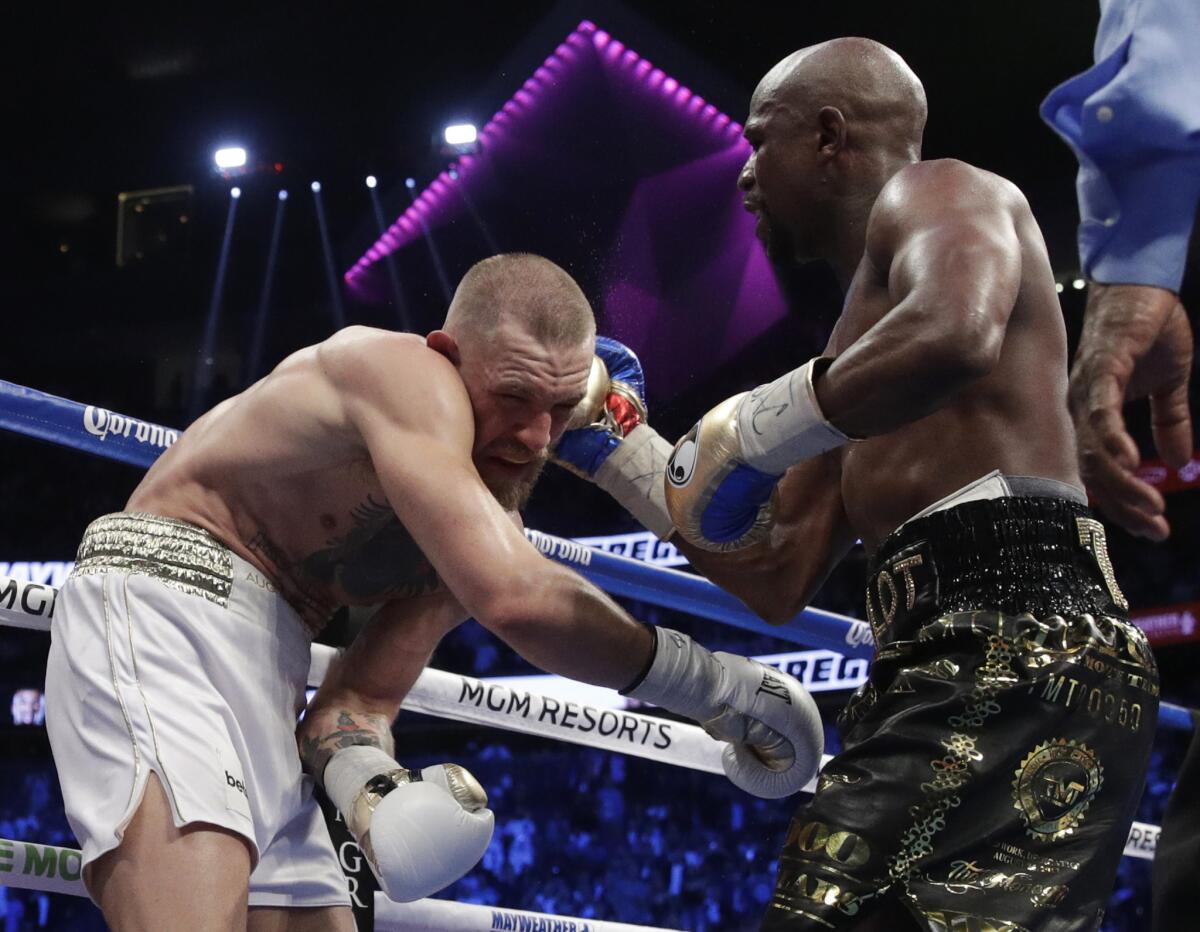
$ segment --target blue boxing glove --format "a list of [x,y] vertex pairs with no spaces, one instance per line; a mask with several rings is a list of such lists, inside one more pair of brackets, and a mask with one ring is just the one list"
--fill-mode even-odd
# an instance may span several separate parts
[[636,354],[618,341],[599,335],[586,395],[572,414],[568,427],[553,451],[554,462],[605,490],[660,539],[667,540],[673,529],[665,504],[664,473],[672,446],[646,423],[647,414],[644,398],[644,373]]
[[728,399],[711,410],[678,442],[667,465],[666,501],[669,514],[682,537],[697,547],[715,552],[743,549],[765,538],[774,522],[777,483],[791,465],[847,443],[850,439],[826,420],[817,401],[812,381],[832,360],[818,357],[775,381]]

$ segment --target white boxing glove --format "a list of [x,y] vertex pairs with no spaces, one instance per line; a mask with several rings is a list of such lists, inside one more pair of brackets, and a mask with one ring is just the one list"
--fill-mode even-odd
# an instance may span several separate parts
[[377,746],[354,746],[338,750],[327,763],[322,779],[328,796],[344,817],[382,889],[392,901],[408,902],[432,895],[460,878],[479,862],[491,841],[495,816],[487,807],[487,795],[472,774],[455,764],[434,765],[416,773],[403,768]]
[[810,695],[795,678],[745,657],[723,652],[713,653],[678,631],[655,627],[656,653],[643,679],[623,694],[695,719],[712,737],[730,742],[721,759],[726,774],[737,787],[762,798],[779,798],[799,791],[816,775],[821,761],[824,734],[818,708]]

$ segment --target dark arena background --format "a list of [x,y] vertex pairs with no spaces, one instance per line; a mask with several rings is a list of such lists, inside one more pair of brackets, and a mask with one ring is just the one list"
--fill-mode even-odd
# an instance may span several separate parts
[[[262,376],[287,354],[354,323],[424,333],[440,326],[455,283],[472,263],[495,252],[530,251],[552,258],[575,276],[595,307],[600,331],[631,345],[646,366],[650,418],[663,436],[675,439],[715,402],[780,374],[820,351],[841,297],[822,269],[777,270],[766,259],[734,183],[749,150],[740,131],[757,78],[791,50],[840,35],[866,35],[896,48],[925,82],[930,111],[924,156],[960,158],[1014,180],[1028,198],[1047,239],[1073,349],[1086,295],[1077,264],[1074,155],[1038,118],[1038,104],[1053,86],[1090,66],[1099,10],[1095,0],[804,4],[525,2],[518,4],[276,3],[20,9],[8,12],[6,207],[10,218],[0,369],[7,397],[24,387],[84,404],[94,453],[158,424],[177,429]],[[484,860],[437,899],[489,907],[487,914],[409,928],[539,928],[534,913],[571,917],[563,929],[618,923],[698,932],[758,928],[794,801],[746,796],[718,774],[593,746],[405,710],[395,726],[398,759],[410,768],[450,759],[469,767],[486,787],[498,825]],[[0,886],[2,931],[104,929],[99,912],[81,896],[25,888],[25,874],[71,885],[78,862],[35,846],[73,847],[41,718],[48,635],[8,626],[0,630]],[[123,507],[143,468],[60,445],[7,419],[0,435],[0,606],[12,608],[16,582],[60,586],[88,521]],[[1147,408],[1129,409],[1148,475],[1165,491],[1173,536],[1156,545],[1108,530],[1117,577],[1158,656],[1164,700],[1188,709],[1200,706],[1200,460],[1177,473],[1154,461]],[[833,718],[865,674],[866,662],[794,635],[732,626],[646,598],[624,600],[634,617],[692,632],[709,647],[775,658],[812,688],[827,722],[827,753],[839,747]],[[673,548],[653,541],[602,492],[550,466],[525,513],[526,526],[656,566],[688,570]],[[1151,770],[1102,929],[1148,930],[1155,837],[1192,732],[1184,711],[1159,724]],[[447,636],[430,666],[481,681],[538,674],[474,621]],[[815,606],[860,619],[866,556],[859,546],[819,592]],[[503,680],[515,693],[559,695],[559,702],[623,711],[622,700],[545,679]],[[345,614],[321,640],[344,645],[363,619]],[[1184,284],[1184,306],[1197,306],[1193,261]],[[360,928],[374,922],[363,876]],[[361,857],[344,847],[344,867],[361,869]]]

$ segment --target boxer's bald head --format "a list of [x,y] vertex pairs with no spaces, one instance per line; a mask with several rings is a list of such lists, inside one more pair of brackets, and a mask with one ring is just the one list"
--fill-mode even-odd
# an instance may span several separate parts
[[761,216],[759,231],[772,255],[779,258],[822,255],[818,242],[834,234],[829,225],[845,214],[845,202],[874,197],[887,179],[901,166],[919,160],[927,109],[923,84],[896,52],[873,40],[848,36],[805,48],[785,57],[764,76],[753,94],[744,135],[755,149],[738,180],[749,206]]
[[898,54],[874,40],[846,36],[793,52],[770,70],[759,83],[751,102],[752,113],[756,107],[781,107],[790,111],[794,119],[816,123],[822,107],[837,108],[856,131],[848,143],[853,148],[864,151],[883,147],[903,154],[911,160],[918,160],[928,109],[923,84]]
[[594,351],[595,321],[589,302],[571,276],[551,261],[530,253],[495,255],[472,266],[458,286],[442,329],[429,335],[427,344],[454,362],[471,399],[475,425],[474,463],[485,482],[506,509],[518,509],[529,495],[551,446],[561,435],[574,408],[586,391]]

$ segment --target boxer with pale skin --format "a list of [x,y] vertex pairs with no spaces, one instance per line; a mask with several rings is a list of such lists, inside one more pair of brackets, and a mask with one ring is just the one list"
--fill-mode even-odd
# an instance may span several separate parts
[[[820,754],[819,719],[808,695],[788,679],[786,715],[763,710],[779,700],[753,697],[766,669],[741,657],[710,653],[680,634],[645,627],[572,571],[546,560],[524,539],[518,514],[549,452],[577,411],[593,407],[595,326],[589,304],[570,276],[545,259],[518,253],[484,260],[464,276],[442,328],[423,338],[355,326],[287,358],[268,377],[199,418],[148,472],[121,514],[99,518],[85,533],[75,571],[60,596],[48,673],[49,726],[69,818],[84,850],[85,882],[113,929],[351,930],[346,885],[303,772],[322,785],[344,815],[387,895],[403,901],[429,895],[461,876],[481,858],[494,827],[485,792],[465,769],[452,763],[411,772],[395,761],[391,726],[402,700],[445,632],[472,615],[531,662],[547,671],[610,687],[712,724],[713,733],[736,743],[727,771],[738,785],[797,788],[812,775]],[[343,605],[380,606],[363,631],[331,667],[292,740],[303,698],[311,636]],[[797,706],[812,714],[805,729],[792,725]]]

